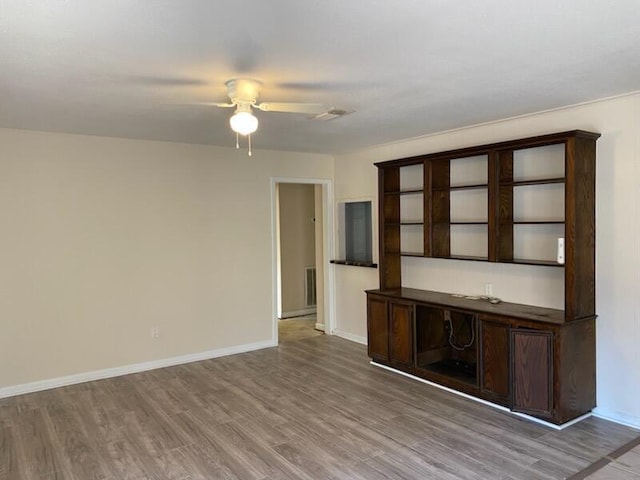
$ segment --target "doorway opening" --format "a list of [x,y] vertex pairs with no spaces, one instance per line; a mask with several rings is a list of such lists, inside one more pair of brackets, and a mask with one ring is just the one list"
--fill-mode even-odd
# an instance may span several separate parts
[[272,211],[274,292],[273,343],[296,340],[333,332],[333,281],[329,261],[333,253],[333,217],[331,181],[323,179],[272,178]]

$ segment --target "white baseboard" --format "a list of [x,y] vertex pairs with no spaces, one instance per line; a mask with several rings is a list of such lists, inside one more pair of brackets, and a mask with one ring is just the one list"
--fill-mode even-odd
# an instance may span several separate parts
[[611,412],[600,408],[593,409],[593,416],[616,423],[636,429],[640,430],[640,419],[639,417],[627,415],[619,412]]
[[316,323],[314,328],[317,330],[324,332],[325,330],[325,324],[323,323]]
[[0,398],[9,397],[24,394],[91,381],[114,377],[156,369],[199,361],[278,346],[271,340],[229,347],[169,358],[134,364],[118,367],[92,371],[61,377],[0,388]]
[[351,333],[338,330],[334,330],[333,334],[339,337],[355,342],[360,344],[367,345],[367,338],[361,336],[355,335]]
[[318,311],[317,310],[315,307],[311,308],[284,312],[281,313],[280,319],[284,319],[289,318],[302,316],[314,314]]

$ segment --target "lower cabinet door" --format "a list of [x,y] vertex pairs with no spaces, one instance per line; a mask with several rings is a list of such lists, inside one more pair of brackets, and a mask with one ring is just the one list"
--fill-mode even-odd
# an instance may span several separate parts
[[504,323],[481,318],[480,343],[481,353],[480,371],[481,379],[481,391],[484,398],[506,406],[510,405],[510,386],[509,325]]
[[389,302],[389,315],[390,323],[389,327],[390,337],[390,359],[391,363],[408,367],[413,366],[413,333],[414,305],[402,303]]
[[385,363],[389,361],[389,341],[388,302],[381,298],[369,295],[367,300],[368,352],[369,356],[374,360],[380,361]]
[[513,404],[513,410],[534,415],[551,417],[553,410],[553,333],[549,331],[543,331],[523,329],[511,329],[512,370]]

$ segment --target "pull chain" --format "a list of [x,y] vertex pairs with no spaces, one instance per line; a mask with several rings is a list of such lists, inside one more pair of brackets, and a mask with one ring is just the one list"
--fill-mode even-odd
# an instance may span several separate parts
[[[247,135],[248,141],[248,156],[252,156],[251,141],[251,134],[249,134]],[[239,143],[239,135],[236,131],[236,149],[238,149],[240,148]]]

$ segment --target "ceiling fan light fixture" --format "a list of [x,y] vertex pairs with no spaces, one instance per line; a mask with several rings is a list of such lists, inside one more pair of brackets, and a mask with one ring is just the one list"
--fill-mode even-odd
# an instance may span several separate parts
[[241,135],[245,136],[255,132],[258,127],[258,119],[249,111],[237,111],[230,119],[230,126],[233,131]]

